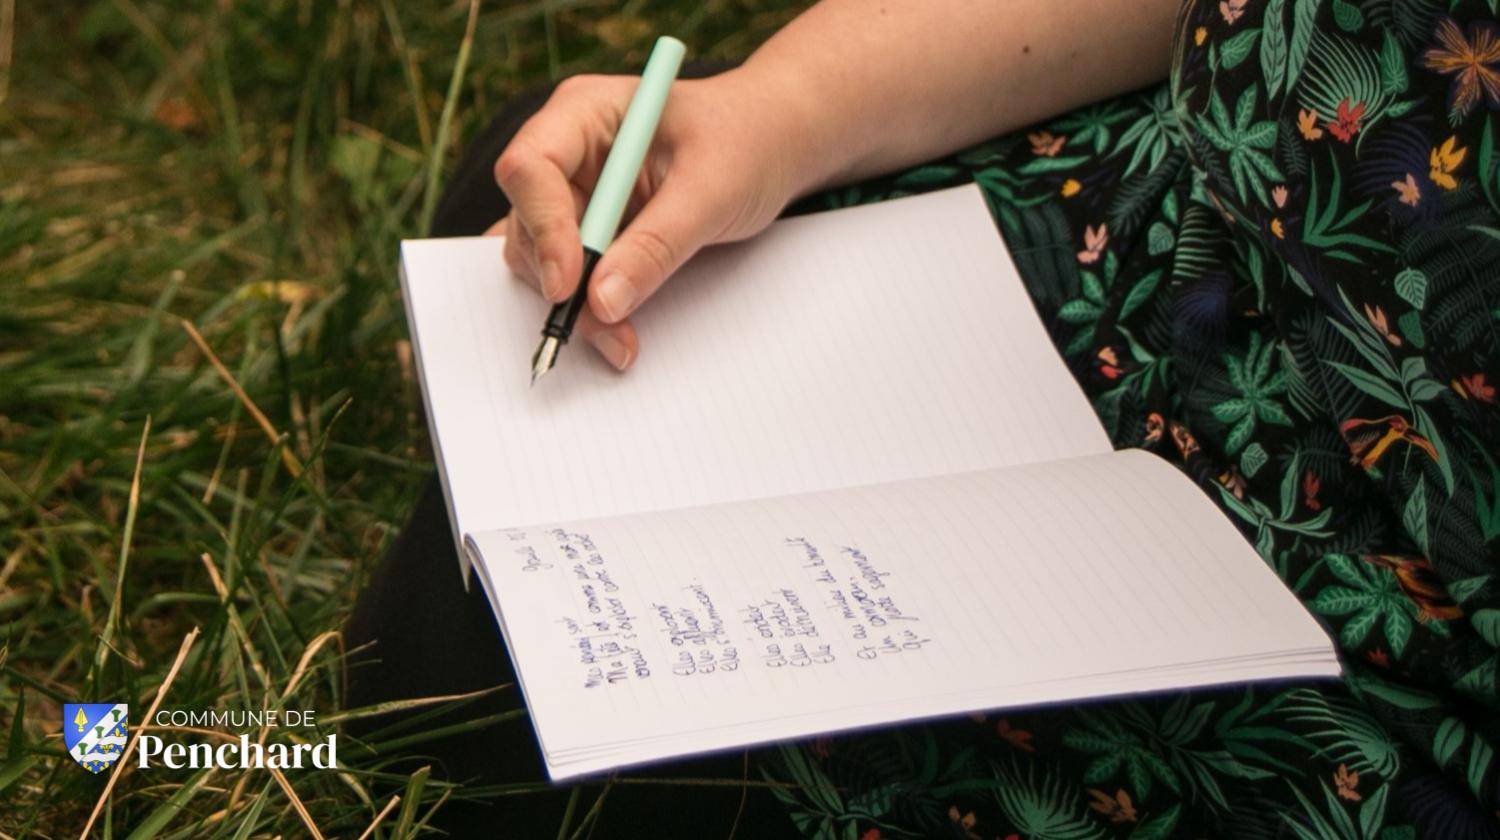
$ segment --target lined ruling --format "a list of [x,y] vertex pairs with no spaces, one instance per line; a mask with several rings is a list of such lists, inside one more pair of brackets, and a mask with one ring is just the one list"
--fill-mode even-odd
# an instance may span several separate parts
[[1329,638],[1203,493],[1169,464],[1143,452],[1116,452],[1043,330],[976,188],[969,187],[783,221],[750,242],[712,249],[695,258],[637,318],[643,354],[631,373],[619,375],[585,353],[573,354],[534,390],[527,390],[527,359],[545,303],[506,272],[496,238],[412,241],[403,244],[402,280],[453,527],[496,611],[554,779],[676,756],[965,711],[1249,680],[1338,675]]

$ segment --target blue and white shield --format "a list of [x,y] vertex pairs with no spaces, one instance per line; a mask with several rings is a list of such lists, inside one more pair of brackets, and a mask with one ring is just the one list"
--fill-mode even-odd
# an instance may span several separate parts
[[73,760],[96,775],[110,767],[121,757],[127,741],[128,706],[124,704],[65,704],[63,708],[63,723],[64,741]]

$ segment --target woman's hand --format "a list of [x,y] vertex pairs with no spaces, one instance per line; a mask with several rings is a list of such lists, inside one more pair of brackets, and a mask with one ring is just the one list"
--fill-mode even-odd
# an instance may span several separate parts
[[[1178,0],[1012,0],[1002,3],[944,0],[892,4],[883,0],[821,0],[760,47],[741,67],[711,79],[675,83],[629,209],[637,211],[591,275],[589,303],[576,328],[618,368],[627,368],[639,352],[637,335],[626,320],[682,262],[706,244],[745,238],[764,228],[790,200],[808,191],[889,172],[946,154],[1054,114],[1159,80],[1166,72]],[[636,83],[631,77],[581,77],[564,82],[542,110],[524,126],[497,162],[496,175],[514,210],[497,228],[507,234],[506,261],[553,302],[566,299],[577,285],[582,259],[577,223]]]
[[[616,368],[626,369],[639,354],[639,339],[628,319],[684,261],[705,245],[746,238],[765,228],[791,199],[809,186],[792,123],[793,97],[747,84],[738,70],[711,78],[675,82],[627,210],[627,222],[594,270],[588,291],[589,301],[575,328]],[[577,287],[583,265],[578,223],[638,80],[632,76],[580,76],[565,80],[538,113],[525,123],[495,164],[495,177],[512,204],[512,212],[490,232],[506,234],[505,257],[512,271],[535,287],[551,302],[565,301]]]

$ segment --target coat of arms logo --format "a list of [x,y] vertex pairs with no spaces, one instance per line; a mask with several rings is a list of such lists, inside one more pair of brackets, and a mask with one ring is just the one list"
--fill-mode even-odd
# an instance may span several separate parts
[[97,774],[113,766],[123,753],[127,740],[128,705],[124,704],[64,704],[63,723],[64,741],[73,759],[90,772]]

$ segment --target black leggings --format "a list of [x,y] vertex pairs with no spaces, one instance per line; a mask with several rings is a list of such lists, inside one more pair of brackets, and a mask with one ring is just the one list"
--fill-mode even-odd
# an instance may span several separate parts
[[[350,650],[348,706],[352,708],[392,700],[470,692],[516,681],[493,614],[479,584],[465,592],[438,479],[429,479],[407,525],[379,564],[346,629]],[[662,838],[783,837],[798,833],[766,787],[713,784],[709,780],[739,779],[750,767],[743,752],[623,773],[609,791],[592,834],[592,838]],[[416,745],[388,770],[405,773],[430,763],[435,776],[471,787],[531,783],[547,779],[530,722],[524,717]],[[510,205],[491,175],[493,163],[522,123],[544,103],[551,90],[540,90],[513,100],[472,143],[441,201],[434,220],[434,236],[478,235],[507,213]],[[572,790],[568,785],[480,801],[449,800],[434,822],[456,837],[555,838]],[[499,714],[522,706],[519,690],[510,687],[421,725],[434,728]],[[604,783],[594,779],[579,790],[573,824],[592,806]],[[400,720],[394,713],[350,730],[357,736],[371,734]],[[695,67],[684,75],[707,75],[716,68]],[[661,785],[650,779],[685,779],[681,784]]]

